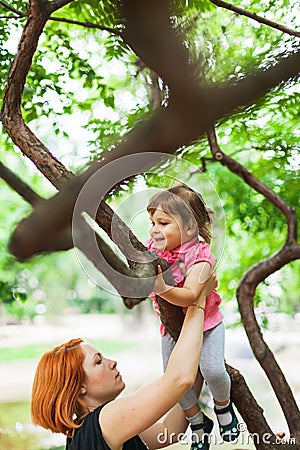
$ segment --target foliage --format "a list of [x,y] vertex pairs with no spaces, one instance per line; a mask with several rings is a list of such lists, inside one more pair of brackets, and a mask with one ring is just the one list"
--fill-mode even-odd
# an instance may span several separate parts
[[[140,67],[137,57],[118,35],[123,29],[123,23],[118,11],[116,1],[76,0],[56,12],[53,17],[98,25],[98,29],[49,20],[43,34],[25,85],[22,108],[25,120],[41,138],[49,149],[72,170],[78,172],[87,164],[115,146],[134,126],[151,114],[148,69]],[[249,72],[272,65],[278,56],[290,52],[298,46],[297,38],[225,9],[217,8],[209,0],[173,0],[175,11],[172,21],[190,53],[195,69],[208,83],[233,83]],[[217,124],[217,135],[222,150],[237,160],[299,212],[298,180],[299,176],[299,142],[300,90],[296,80],[290,80],[250,106],[240,109]],[[252,190],[240,179],[219,164],[207,161],[207,174],[220,198],[225,212],[227,240],[220,265],[222,293],[225,299],[232,299],[241,276],[251,265],[277,251],[285,240],[286,226],[283,215],[263,197]],[[7,252],[2,252],[0,259],[1,298],[9,301],[20,289],[33,302],[34,292],[45,289],[49,304],[57,295],[51,291],[51,283],[59,286],[60,298],[67,298],[70,292],[76,292],[77,304],[81,302],[80,288],[84,275],[80,273],[72,256],[60,255],[40,257],[25,265],[30,274],[21,281],[24,266],[15,262]],[[242,0],[236,5],[296,30],[298,16],[298,1]],[[25,19],[2,19],[0,28],[1,68],[0,94],[3,98],[5,81]],[[1,139],[1,159],[16,170],[36,190],[47,197],[54,194],[49,184],[18,156],[10,140],[2,132]],[[0,216],[0,228],[1,242],[6,246],[12,229],[19,218],[28,214],[29,208],[1,183],[1,191],[6,201],[1,203]],[[299,264],[294,263],[281,270],[279,283],[283,291],[279,307],[286,312],[293,312],[300,299],[295,294],[299,280]],[[190,146],[179,149],[178,156],[189,162],[196,170],[201,164],[201,158],[211,157],[206,136]],[[165,168],[144,177],[149,186],[157,185],[166,175],[180,177],[180,168],[171,162]],[[7,4],[25,13],[26,2],[9,0]],[[32,289],[28,284],[31,275],[38,279],[38,287]],[[197,173],[191,170],[190,178],[197,186]],[[267,294],[263,287],[262,293],[258,292],[257,303]],[[0,16],[10,15],[1,3]],[[94,294],[92,288],[89,293],[91,299],[103,297]],[[64,278],[66,265],[68,268],[68,281]],[[79,132],[73,128],[74,120],[78,125]],[[84,307],[89,306],[84,299]]]

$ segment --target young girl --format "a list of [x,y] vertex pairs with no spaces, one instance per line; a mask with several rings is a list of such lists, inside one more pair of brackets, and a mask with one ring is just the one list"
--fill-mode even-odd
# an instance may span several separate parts
[[[175,287],[167,285],[164,281],[160,266],[158,270],[158,276],[154,286],[154,292],[170,303],[183,307],[184,313],[188,306],[192,305],[201,293],[205,282],[214,267],[216,259],[210,251],[210,231],[211,225],[210,212],[206,207],[201,195],[182,184],[169,189],[160,191],[150,198],[147,209],[151,222],[150,239],[145,243],[150,251],[155,251],[158,256],[167,260],[171,267],[175,283]],[[223,316],[219,308],[221,301],[220,296],[215,289],[207,296],[204,312],[204,331],[202,352],[199,365],[201,374],[207,383],[213,396],[221,437],[226,441],[231,441],[237,438],[239,434],[237,419],[230,398],[230,378],[225,368],[224,357],[224,331]],[[213,427],[213,421],[201,411],[194,388],[191,388],[182,398],[179,403],[191,425],[192,435],[192,450],[198,449],[209,450],[209,435]],[[165,369],[175,342],[161,323],[163,365]],[[159,309],[155,295],[151,294],[156,312],[159,316]]]

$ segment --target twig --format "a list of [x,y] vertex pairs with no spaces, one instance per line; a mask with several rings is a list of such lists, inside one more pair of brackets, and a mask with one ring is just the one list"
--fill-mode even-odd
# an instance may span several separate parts
[[291,432],[299,441],[300,437],[300,413],[290,388],[279,366],[262,335],[254,313],[253,303],[256,288],[261,281],[290,262],[300,258],[300,246],[297,242],[297,220],[294,209],[284,202],[284,200],[249,172],[245,167],[222,152],[218,144],[214,126],[207,133],[211,151],[215,159],[219,160],[219,162],[242,179],[257,192],[261,194],[285,215],[288,227],[287,238],[285,243],[279,251],[265,260],[261,261],[250,268],[244,275],[237,290],[237,298],[242,320],[252,349],[257,359],[264,370],[271,384],[281,406]]
[[52,17],[52,16],[48,19],[52,21],[67,23],[93,29],[98,29],[103,31],[107,31],[118,36],[122,37],[122,32],[119,31],[110,27],[108,27],[96,24],[89,22],[83,22],[62,18]]
[[16,14],[17,16],[22,17],[26,17],[27,15],[27,13],[25,13],[21,12],[16,9],[12,7],[6,3],[2,1],[0,1],[0,5],[4,7],[6,9]]
[[240,7],[234,5],[220,0],[210,0],[214,5],[230,10],[240,15],[243,15],[251,19],[263,24],[287,34],[300,38],[300,32],[293,30],[275,22],[264,18],[255,13],[253,13]]
[[10,16],[0,15],[0,19],[20,19],[24,17],[18,16],[20,15],[14,16]]
[[0,161],[0,177],[13,189],[25,200],[33,206],[35,206],[42,201],[45,200],[35,192],[31,188],[9,169],[4,165]]

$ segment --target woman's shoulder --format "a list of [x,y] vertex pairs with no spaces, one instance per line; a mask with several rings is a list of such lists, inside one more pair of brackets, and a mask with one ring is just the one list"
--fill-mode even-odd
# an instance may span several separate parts
[[110,448],[105,441],[102,435],[101,429],[99,423],[99,415],[101,410],[104,405],[98,407],[93,411],[88,414],[82,419],[80,428],[76,429],[73,438],[67,438],[67,445],[66,450],[110,450]]

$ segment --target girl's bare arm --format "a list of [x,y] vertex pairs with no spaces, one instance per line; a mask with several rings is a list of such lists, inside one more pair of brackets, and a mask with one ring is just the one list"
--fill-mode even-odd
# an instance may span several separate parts
[[157,281],[154,287],[154,291],[164,299],[170,303],[175,305],[184,307],[189,306],[194,303],[199,296],[204,286],[205,281],[209,278],[213,269],[211,265],[207,262],[201,262],[194,264],[188,272],[183,287],[173,287],[166,284],[163,279],[161,269],[158,270]]

